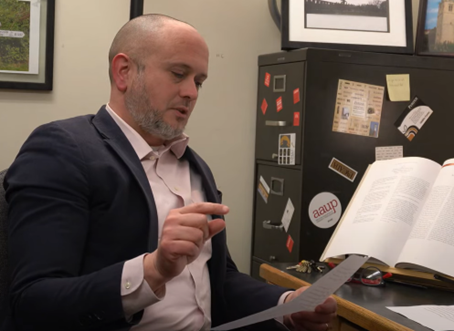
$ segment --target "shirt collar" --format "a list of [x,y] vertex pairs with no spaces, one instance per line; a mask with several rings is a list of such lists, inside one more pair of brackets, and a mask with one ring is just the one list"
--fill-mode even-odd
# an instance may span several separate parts
[[171,150],[178,159],[182,157],[188,145],[189,137],[184,133],[170,141],[164,143],[164,146],[158,149],[154,149],[148,145],[148,144],[138,132],[136,131],[128,124],[106,103],[106,109],[113,119],[123,132],[135,151],[138,156],[140,160],[151,154],[159,156],[168,151]]

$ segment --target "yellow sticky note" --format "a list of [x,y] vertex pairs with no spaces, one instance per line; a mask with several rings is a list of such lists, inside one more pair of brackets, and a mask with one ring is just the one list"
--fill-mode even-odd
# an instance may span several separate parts
[[392,101],[410,101],[410,83],[409,78],[410,80],[409,74],[398,74],[396,75],[386,75],[389,99]]

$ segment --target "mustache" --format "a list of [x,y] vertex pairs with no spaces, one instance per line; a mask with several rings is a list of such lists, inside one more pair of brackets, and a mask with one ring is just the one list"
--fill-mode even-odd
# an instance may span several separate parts
[[184,102],[176,104],[171,105],[167,108],[189,108],[187,109],[191,108],[190,105],[191,105],[191,101],[186,101],[188,102]]

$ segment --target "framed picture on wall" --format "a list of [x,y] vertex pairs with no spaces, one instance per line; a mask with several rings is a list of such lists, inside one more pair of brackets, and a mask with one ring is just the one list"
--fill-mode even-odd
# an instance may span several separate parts
[[310,47],[380,52],[413,54],[413,42],[412,19],[411,0],[282,0],[282,50]]
[[420,55],[448,56],[454,56],[454,1],[446,0],[420,0],[419,14],[416,43],[416,53]]
[[9,89],[40,90],[52,90],[53,82],[54,25],[55,11],[55,0],[0,0],[0,88]]

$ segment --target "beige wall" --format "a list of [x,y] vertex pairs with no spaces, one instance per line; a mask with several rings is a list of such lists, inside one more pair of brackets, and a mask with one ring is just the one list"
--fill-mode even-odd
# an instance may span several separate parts
[[[267,0],[145,0],[145,12],[165,13],[188,21],[198,29],[206,39],[211,51],[209,78],[201,92],[200,99],[187,130],[191,138],[191,145],[205,158],[212,168],[220,188],[224,193],[224,202],[232,208],[228,219],[228,241],[231,252],[240,269],[245,272],[249,271],[253,185],[254,142],[257,77],[257,55],[277,51],[280,47],[280,35],[268,13]],[[108,101],[107,52],[115,32],[129,19],[129,0],[89,0],[67,1],[57,1],[56,11],[54,92],[50,93],[40,93],[17,91],[0,91],[0,169],[7,167],[13,160],[24,140],[36,126],[53,120],[96,112],[99,106]],[[419,0],[413,0],[415,17]]]
[[55,57],[54,66],[54,90],[50,93],[15,91],[0,91],[0,169],[7,167],[13,160],[23,142],[33,129],[39,125],[54,120],[96,112],[101,105],[108,100],[109,89],[107,71],[107,54],[110,43],[115,33],[129,18],[129,0],[79,0],[77,1],[56,1]]

